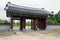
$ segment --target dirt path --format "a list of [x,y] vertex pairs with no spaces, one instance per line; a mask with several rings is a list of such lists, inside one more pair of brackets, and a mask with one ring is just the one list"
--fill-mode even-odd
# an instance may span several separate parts
[[[44,31],[38,32],[40,31],[35,32],[31,31],[33,32],[19,32],[15,34],[11,35],[9,33],[9,36],[5,36],[1,37],[0,35],[0,40],[60,40],[60,30],[60,26],[53,26],[53,29],[52,26],[51,26],[47,27],[47,29],[43,32]],[[52,30],[48,32],[47,30]],[[57,30],[58,28],[59,30]],[[28,30],[27,29],[27,31],[28,31]],[[55,31],[52,31],[53,30]],[[53,35],[54,35],[54,36],[53,37]]]
[[40,32],[32,32],[28,33],[18,32],[17,34],[9,36],[0,37],[0,40],[60,40],[60,37],[53,36],[45,34],[40,34]]

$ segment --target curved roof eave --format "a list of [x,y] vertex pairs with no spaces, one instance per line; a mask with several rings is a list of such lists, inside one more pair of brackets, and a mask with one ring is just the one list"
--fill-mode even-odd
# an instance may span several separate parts
[[7,6],[3,9],[10,11],[21,12],[25,12],[37,14],[43,14],[50,15],[54,15],[48,11],[47,11],[43,9],[34,8],[30,7],[21,6],[13,4],[7,4]]

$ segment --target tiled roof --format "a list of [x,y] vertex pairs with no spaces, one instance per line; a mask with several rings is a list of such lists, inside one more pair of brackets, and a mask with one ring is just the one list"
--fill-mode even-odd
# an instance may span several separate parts
[[41,14],[52,15],[54,15],[52,13],[44,9],[35,8],[23,6],[19,5],[21,6],[13,4],[9,3],[8,3],[4,9],[10,11],[17,12],[15,13],[24,12],[32,14],[39,14],[37,15]]

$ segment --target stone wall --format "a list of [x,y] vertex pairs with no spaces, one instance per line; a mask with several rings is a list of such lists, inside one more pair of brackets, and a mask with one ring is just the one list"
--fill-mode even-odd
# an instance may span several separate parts
[[0,32],[5,31],[9,31],[10,29],[10,24],[9,23],[5,24],[7,23],[0,23]]

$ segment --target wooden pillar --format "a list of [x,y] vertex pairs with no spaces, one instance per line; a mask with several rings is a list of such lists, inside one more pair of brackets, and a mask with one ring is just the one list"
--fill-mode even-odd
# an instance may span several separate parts
[[43,29],[45,30],[46,28],[46,18],[44,18],[44,23],[43,21],[44,25]]
[[13,30],[13,17],[11,15],[11,24],[10,22],[11,26],[10,28]]
[[46,26],[46,18],[41,18],[41,29],[44,30],[45,30]]
[[20,22],[20,30],[23,30],[23,22],[22,24],[23,20],[21,17]]
[[23,16],[20,20],[20,30],[26,29],[25,28],[25,22],[26,22],[24,17]]
[[24,17],[23,19],[23,29],[25,29],[26,23],[26,19]]
[[32,26],[34,26],[34,30],[37,30],[37,19],[36,17],[33,21],[34,25]]
[[39,27],[39,18],[37,16],[36,21],[36,25],[38,29]]
[[37,20],[37,28],[39,28],[39,20]]
[[38,23],[37,26],[40,30],[41,26],[41,18],[38,18],[37,23]]

